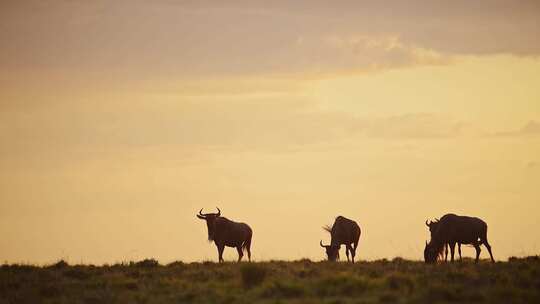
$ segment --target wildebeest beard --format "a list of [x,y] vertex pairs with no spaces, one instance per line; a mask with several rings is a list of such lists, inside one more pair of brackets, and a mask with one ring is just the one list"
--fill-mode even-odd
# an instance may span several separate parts
[[208,241],[210,242],[214,241],[214,223],[209,221],[207,221],[208,235]]

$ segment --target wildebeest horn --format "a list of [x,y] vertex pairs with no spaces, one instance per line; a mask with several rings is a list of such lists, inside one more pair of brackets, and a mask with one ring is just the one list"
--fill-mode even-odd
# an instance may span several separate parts
[[426,220],[425,225],[429,227],[428,220]]
[[321,239],[320,244],[320,246],[324,248],[326,248],[325,244],[324,246]]
[[217,216],[220,216],[221,215],[221,211],[220,210],[218,207],[216,207],[218,211]]
[[205,215],[202,213],[202,209],[203,210],[202,208],[199,212],[199,214],[197,214],[197,217],[200,219],[206,219]]

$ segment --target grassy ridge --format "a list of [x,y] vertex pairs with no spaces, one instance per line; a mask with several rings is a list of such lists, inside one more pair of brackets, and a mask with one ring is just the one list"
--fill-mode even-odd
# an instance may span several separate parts
[[426,265],[422,262],[404,260],[397,258],[391,261],[360,262],[354,265],[343,263],[313,262],[306,260],[287,262],[276,261],[255,263],[189,263],[176,262],[166,265],[159,265],[154,259],[134,263],[99,266],[79,265],[71,266],[62,261],[54,265],[43,267],[20,265],[4,265],[0,267],[0,303],[231,303],[432,303],[437,302],[540,303],[540,258],[536,256],[521,259],[513,258],[508,261],[494,264],[483,262],[477,265],[470,260],[452,264]]

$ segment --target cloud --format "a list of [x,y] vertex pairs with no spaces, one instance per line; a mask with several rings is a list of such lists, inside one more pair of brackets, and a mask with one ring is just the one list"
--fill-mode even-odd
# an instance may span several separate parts
[[177,2],[116,1],[112,4],[98,1],[86,2],[53,1],[47,5],[28,2],[4,4],[0,21],[0,40],[11,42],[3,45],[0,54],[0,64],[9,75],[24,68],[38,68],[48,75],[53,70],[68,71],[73,78],[95,73],[120,80],[162,77],[205,77],[218,75],[319,72],[329,73],[345,69],[391,68],[423,64],[441,63],[455,55],[476,55],[497,54],[540,55],[540,28],[537,23],[540,6],[538,1],[415,1],[342,1],[330,4],[325,1],[278,1],[274,2],[238,1],[217,4],[213,1]]
[[492,136],[499,137],[522,137],[539,136],[540,134],[540,122],[534,121],[530,121],[523,126],[523,127],[518,130],[512,131],[506,131],[493,133]]
[[537,167],[538,166],[538,162],[534,161],[530,161],[526,163],[526,167],[529,169],[532,169]]
[[364,134],[370,137],[374,138],[401,139],[405,138],[412,139],[435,139],[455,137],[463,134],[465,123],[442,115],[431,113],[414,113],[377,119],[370,121],[364,130]]
[[112,102],[105,107],[93,105],[83,108],[67,105],[61,107],[36,109],[19,113],[12,112],[1,117],[5,127],[0,130],[4,142],[9,144],[9,149],[4,149],[3,154],[23,154],[29,151],[61,151],[65,153],[72,150],[110,150],[117,151],[152,147],[169,146],[191,151],[203,149],[260,150],[284,150],[308,145],[331,144],[352,140],[381,139],[390,140],[411,139],[428,140],[460,136],[462,123],[439,114],[421,113],[387,117],[367,118],[357,117],[346,112],[340,112],[317,109],[316,104],[301,99],[289,101],[277,101],[272,98],[255,102],[246,100],[228,101],[217,100],[185,101],[166,104],[149,101],[139,104],[135,102],[116,104]]
[[341,58],[342,62],[342,68],[369,69],[376,69],[395,68],[416,65],[425,65],[446,64],[450,62],[450,58],[434,51],[416,46],[403,43],[398,36],[352,36],[348,37],[332,36],[325,39],[326,45],[330,48],[329,53],[333,53],[337,58]]
[[535,121],[530,121],[519,131],[521,134],[528,135],[539,135],[540,133],[540,123]]

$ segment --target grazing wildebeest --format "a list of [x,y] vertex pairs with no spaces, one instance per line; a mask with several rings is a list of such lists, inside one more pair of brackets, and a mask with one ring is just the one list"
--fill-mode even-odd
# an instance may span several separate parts
[[225,246],[237,248],[238,253],[238,263],[242,260],[244,250],[246,250],[248,254],[248,260],[251,261],[251,251],[250,251],[252,236],[252,230],[246,223],[238,223],[221,216],[221,211],[217,207],[218,213],[211,213],[203,214],[201,209],[197,215],[198,218],[206,221],[208,230],[208,240],[214,242],[218,250],[219,262],[223,262],[223,254]]
[[[426,220],[425,224],[429,229],[431,236],[432,239],[435,232],[439,226],[439,219],[435,219],[435,221],[430,221]],[[445,261],[447,261],[448,255],[448,243],[446,243],[444,249]],[[461,248],[461,243],[457,242],[458,247],[458,251],[460,259],[461,260],[462,259]]]
[[361,232],[359,225],[354,221],[346,218],[342,216],[338,216],[335,221],[332,227],[327,226],[322,228],[331,233],[331,240],[330,245],[323,245],[322,240],[320,242],[320,246],[326,249],[326,253],[329,261],[336,261],[339,257],[339,252],[341,245],[346,245],[346,251],[347,259],[349,262],[349,252],[352,257],[352,263],[354,263],[356,252]]
[[495,262],[487,238],[487,224],[482,220],[476,217],[460,216],[453,214],[446,214],[439,221],[438,227],[434,233],[430,242],[426,244],[424,252],[425,263],[434,263],[441,254],[445,244],[449,244],[451,252],[451,260],[454,261],[454,251],[456,243],[466,244],[470,244],[474,246],[476,250],[476,262],[478,262],[480,253],[481,252],[480,245],[483,244],[488,249],[492,262]]

